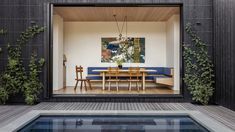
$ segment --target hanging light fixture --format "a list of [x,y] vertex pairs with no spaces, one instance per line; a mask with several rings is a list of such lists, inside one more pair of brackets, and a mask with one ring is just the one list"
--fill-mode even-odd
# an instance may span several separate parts
[[[119,35],[116,39],[116,41],[109,42],[112,44],[123,44],[124,42],[124,44],[128,43],[129,39],[127,36],[127,16],[124,17],[123,22],[121,28],[119,27],[119,23],[118,22],[115,13],[113,16],[115,20],[117,27]],[[126,36],[124,37],[122,33],[123,33],[124,25],[126,29]]]

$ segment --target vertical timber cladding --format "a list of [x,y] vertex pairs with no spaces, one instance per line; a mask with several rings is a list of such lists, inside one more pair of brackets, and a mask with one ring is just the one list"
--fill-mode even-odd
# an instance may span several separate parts
[[235,54],[235,12],[235,1],[233,0],[214,0],[214,40],[215,46],[214,50],[215,58],[216,80],[216,95],[215,97],[216,103],[229,108],[235,110],[235,81],[234,83],[235,77],[235,60],[234,62]]
[[[29,58],[29,53],[34,45],[38,50],[39,55],[46,58],[46,65],[43,70],[41,78],[45,86],[42,95],[42,99],[48,99],[51,95],[49,76],[51,71],[49,69],[50,65],[49,54],[51,54],[49,51],[49,41],[50,33],[49,16],[48,16],[50,12],[49,7],[50,3],[69,4],[93,4],[91,5],[100,4],[116,4],[120,5],[131,4],[135,4],[140,6],[144,4],[152,5],[165,4],[163,5],[182,4],[182,20],[183,28],[186,23],[190,22],[194,24],[198,34],[208,45],[210,53],[212,53],[213,32],[212,28],[213,22],[212,10],[213,0],[137,0],[128,0],[124,1],[118,0],[109,1],[105,0],[93,0],[95,1],[87,0],[78,1],[72,0],[9,0],[0,0],[0,27],[4,26],[7,27],[10,33],[8,37],[7,36],[7,41],[12,40],[22,31],[27,27],[33,23],[46,26],[46,30],[43,35],[42,35],[33,42],[32,45],[25,48],[25,59]],[[135,97],[120,99],[121,98],[114,99],[116,98],[94,97],[88,98],[84,97],[76,98],[53,98],[50,100],[67,101],[97,101],[95,100],[104,101],[154,101],[171,102],[188,101],[190,100],[190,96],[187,89],[182,89],[183,98],[167,97],[155,97],[157,96],[149,97]],[[181,35],[185,44],[190,42],[189,36],[183,31]],[[6,63],[6,57],[8,56],[4,55],[0,57],[0,62]],[[181,66],[181,70],[183,73],[183,66]],[[201,23],[200,25],[196,25],[195,23]],[[183,88],[183,83],[181,83],[181,88]]]

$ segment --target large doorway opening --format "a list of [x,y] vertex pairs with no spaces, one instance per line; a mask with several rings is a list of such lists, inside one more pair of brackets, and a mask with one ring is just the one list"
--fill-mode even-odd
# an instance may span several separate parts
[[[147,95],[151,94],[170,95],[181,94],[180,79],[181,46],[180,42],[181,38],[180,34],[181,30],[181,19],[180,6],[176,5],[172,6],[154,6],[136,7],[132,6],[118,7],[106,7],[98,6],[94,7],[82,6],[54,6],[52,15],[53,41],[53,77],[52,90],[54,95],[111,95],[136,94]],[[131,68],[137,73],[130,73]],[[109,71],[116,71],[114,74]],[[122,68],[117,67],[121,64]]]

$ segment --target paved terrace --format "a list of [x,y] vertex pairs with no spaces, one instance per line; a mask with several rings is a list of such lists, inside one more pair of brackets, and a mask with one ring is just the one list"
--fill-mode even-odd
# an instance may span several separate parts
[[0,105],[0,127],[1,127],[9,123],[24,114],[32,110],[86,110],[127,110],[144,111],[148,111],[152,110],[157,111],[165,111],[163,110],[169,111],[190,110],[194,110],[202,112],[204,114],[209,116],[214,119],[218,121],[235,131],[235,111],[230,110],[221,106],[201,106],[195,105],[188,103],[96,103],[98,102],[92,103],[86,103],[88,102],[80,103],[76,102],[72,103],[66,103],[44,102],[34,106],[20,105]]

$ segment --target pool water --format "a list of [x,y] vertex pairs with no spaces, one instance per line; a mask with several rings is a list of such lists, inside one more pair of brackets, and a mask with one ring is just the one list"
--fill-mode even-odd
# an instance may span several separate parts
[[41,116],[18,131],[20,132],[210,132],[198,123],[188,116]]

